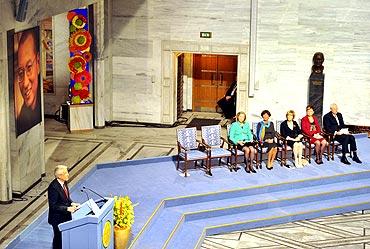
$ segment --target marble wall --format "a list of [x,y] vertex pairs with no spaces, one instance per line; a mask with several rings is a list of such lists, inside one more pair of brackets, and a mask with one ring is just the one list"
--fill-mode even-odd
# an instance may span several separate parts
[[[11,199],[11,175],[10,150],[9,124],[9,113],[8,109],[9,103],[8,84],[0,84],[0,141],[1,139],[0,146],[0,203],[8,201]],[[7,36],[6,32],[0,32],[0,69],[5,67],[7,60],[6,46],[7,40]],[[7,82],[8,74],[6,70],[0,70],[0,82]]]
[[[308,82],[312,64],[312,55],[319,50],[324,53],[326,59],[324,63],[326,78],[325,82],[324,113],[328,110],[330,103],[337,102],[348,123],[359,125],[370,125],[370,95],[370,76],[368,72],[370,63],[369,36],[367,25],[370,14],[370,3],[362,0],[348,1],[341,0],[337,1],[329,0],[320,1],[286,0],[259,0],[257,14],[257,47],[255,73],[254,97],[249,97],[243,93],[238,95],[242,99],[239,108],[247,111],[250,119],[259,121],[261,109],[270,109],[274,119],[283,119],[288,108],[296,110],[298,117],[303,116],[307,104]],[[249,41],[250,9],[250,1],[177,1],[135,0],[125,1],[112,0],[112,49],[113,65],[112,96],[113,102],[111,119],[147,122],[161,122],[163,105],[160,100],[163,96],[159,90],[164,83],[163,70],[158,65],[164,66],[164,57],[155,54],[162,49],[160,45],[167,41],[209,43],[229,43],[247,45]],[[199,39],[199,31],[213,31],[213,38],[208,40]],[[241,73],[249,75],[248,68],[241,68]]]
[[[112,88],[113,94],[112,119],[145,122],[172,122],[172,117],[162,119],[163,113],[167,111],[166,102],[172,102],[173,98],[164,100],[166,91],[162,92],[162,87],[166,84],[163,71],[173,67],[171,58],[168,63],[162,53],[164,44],[176,43],[177,50],[174,46],[170,46],[170,52],[182,51],[186,52],[185,48],[191,43],[195,45],[200,52],[203,47],[205,52],[211,51],[212,44],[247,44],[249,37],[248,33],[249,27],[249,6],[248,2],[238,0],[228,1],[213,1],[209,0],[200,2],[193,0],[170,1],[148,0],[130,0],[126,1],[112,0],[112,47],[113,75]],[[199,31],[213,31],[213,39],[199,39]],[[171,87],[167,89],[172,97],[175,93],[175,89]]]
[[281,1],[259,0],[258,11],[257,44],[257,61],[256,74],[258,89],[255,93],[255,97],[249,100],[249,112],[252,118],[258,116],[261,110],[266,108],[271,110],[272,114],[275,119],[285,118],[285,112],[289,109],[295,109],[299,117],[304,115],[307,102],[308,86],[308,79],[311,73],[312,59],[314,53],[319,51],[324,53],[325,59],[324,66],[325,79],[324,102],[323,113],[329,112],[329,105],[333,102],[338,103],[340,111],[344,114],[345,121],[351,124],[370,126],[370,34],[367,29],[370,16],[370,2],[359,0],[349,1],[341,0],[337,1],[327,0],[319,1],[293,0]]
[[[16,32],[31,27],[37,26],[42,19],[68,11],[68,10],[87,5],[96,1],[83,0],[73,1],[61,0],[63,1],[45,0],[28,1],[28,5],[27,16],[25,22],[15,22],[15,15],[16,6],[13,5],[19,1],[14,1],[0,0],[1,17],[0,28],[0,34],[1,38],[0,47],[1,54],[0,59],[0,132],[2,143],[0,146],[0,176],[1,180],[0,197],[0,201],[7,201],[11,200],[10,192],[22,193],[38,180],[45,171],[44,154],[44,121],[18,137],[15,136],[15,131],[14,108],[12,91],[9,87],[7,70],[8,72],[7,48],[7,44],[4,39],[7,30],[15,30]],[[45,101],[42,97],[42,107]]]
[[68,21],[66,17],[67,12],[53,17],[53,34],[54,56],[54,76],[55,94],[44,94],[44,100],[45,106],[44,110],[45,114],[53,115],[59,108],[62,103],[65,103],[68,98],[68,89],[70,80],[68,67],[67,64],[69,60],[69,25]]

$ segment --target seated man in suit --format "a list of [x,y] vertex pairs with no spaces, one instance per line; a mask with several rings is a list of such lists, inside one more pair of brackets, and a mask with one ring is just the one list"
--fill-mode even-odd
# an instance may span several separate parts
[[230,86],[226,93],[224,97],[220,99],[217,103],[218,105],[222,110],[225,117],[225,118],[230,119],[234,118],[236,114],[236,101],[237,87],[237,83],[235,80]]
[[58,224],[68,221],[72,219],[72,213],[76,211],[79,207],[79,203],[73,203],[71,199],[67,182],[69,178],[69,174],[66,165],[57,165],[54,171],[55,178],[50,184],[48,188],[48,196],[49,208],[48,223],[52,225],[54,233],[53,244],[53,249],[57,249],[62,248],[62,243],[61,232],[59,231]]
[[341,162],[348,165],[350,164],[346,157],[346,153],[348,153],[348,143],[350,146],[350,151],[353,152],[353,161],[358,163],[362,163],[357,154],[357,148],[355,139],[353,135],[349,134],[344,123],[343,119],[342,114],[338,112],[338,108],[335,103],[330,105],[330,112],[324,115],[323,120],[324,129],[328,132],[334,135],[334,140],[338,141],[342,146],[342,150],[343,156],[342,154]]

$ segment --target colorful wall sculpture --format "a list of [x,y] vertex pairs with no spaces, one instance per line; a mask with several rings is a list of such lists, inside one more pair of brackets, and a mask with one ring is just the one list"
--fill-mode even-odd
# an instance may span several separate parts
[[70,57],[68,65],[70,73],[69,95],[72,104],[79,104],[92,103],[91,85],[92,79],[90,62],[92,58],[92,55],[90,51],[90,47],[92,43],[92,37],[89,31],[88,20],[88,9],[86,8],[71,10],[67,15],[70,25],[70,34],[69,43]]

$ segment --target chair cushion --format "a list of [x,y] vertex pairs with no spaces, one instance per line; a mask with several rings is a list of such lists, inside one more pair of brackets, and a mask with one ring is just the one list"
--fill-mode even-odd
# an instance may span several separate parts
[[[207,159],[207,154],[203,152],[196,150],[191,150],[187,152],[187,159],[190,160],[196,160]],[[179,156],[184,159],[185,158],[185,154],[186,153],[182,152],[178,154],[180,155]]]
[[211,148],[211,157],[222,157],[231,156],[231,152],[229,150],[222,148]]
[[262,147],[262,149],[259,147],[258,150],[260,153],[262,151],[262,153],[266,153],[268,148],[266,147]]
[[239,156],[240,155],[244,155],[244,152],[240,150],[237,150],[237,155]]

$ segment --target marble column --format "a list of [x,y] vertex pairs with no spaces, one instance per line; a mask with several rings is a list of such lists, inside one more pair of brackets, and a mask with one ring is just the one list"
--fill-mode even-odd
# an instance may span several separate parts
[[7,36],[6,32],[1,32],[0,35],[0,141],[1,139],[0,146],[0,203],[7,203],[11,201],[12,197],[11,167],[10,158],[10,152],[9,121],[9,97],[8,80],[7,45]]
[[248,93],[249,97],[254,97],[255,82],[256,60],[257,37],[257,22],[258,4],[258,0],[251,0],[250,5],[251,3],[250,12],[250,42],[249,63],[249,86]]
[[105,24],[104,15],[104,1],[100,0],[93,5],[94,15],[94,41],[95,45],[94,62],[94,114],[94,126],[97,128],[103,128],[105,125],[105,105],[104,101],[105,83],[105,71],[104,32],[104,22]]
[[105,1],[104,2],[104,77],[105,75],[104,82],[105,80],[104,87],[104,107],[105,121],[111,121],[113,116],[113,87],[112,89],[113,81],[113,73],[112,50],[112,10],[112,1]]

